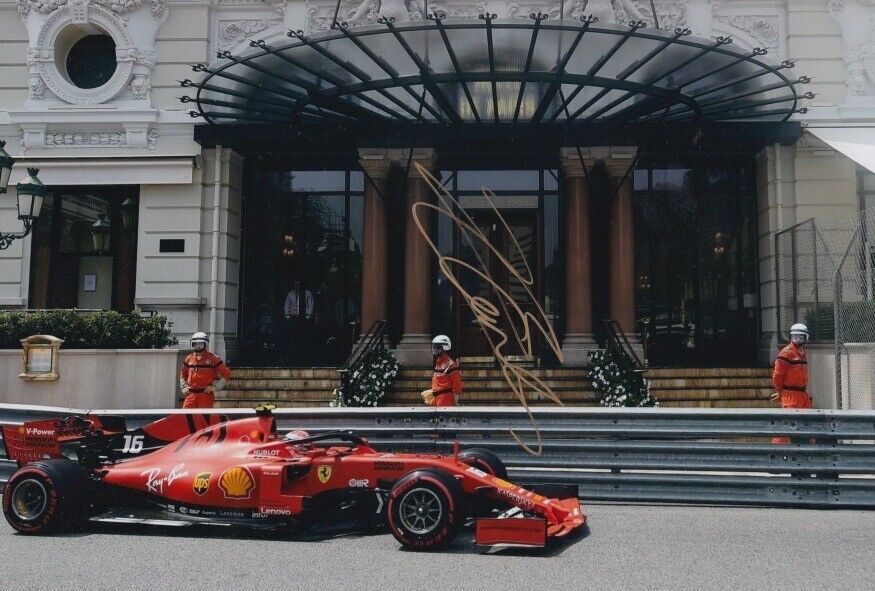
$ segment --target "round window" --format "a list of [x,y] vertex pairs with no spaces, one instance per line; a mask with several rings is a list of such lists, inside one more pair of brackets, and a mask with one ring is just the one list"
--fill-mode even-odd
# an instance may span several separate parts
[[84,36],[72,44],[66,59],[66,73],[70,82],[79,88],[86,89],[96,88],[105,84],[112,78],[117,66],[115,48],[115,43],[110,35],[104,34],[91,34]]

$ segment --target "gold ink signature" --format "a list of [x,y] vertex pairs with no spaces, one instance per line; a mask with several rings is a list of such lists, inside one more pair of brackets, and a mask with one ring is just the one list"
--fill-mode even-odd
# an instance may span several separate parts
[[[488,340],[505,380],[521,404],[534,428],[537,444],[535,450],[528,445],[511,429],[510,434],[528,453],[540,456],[542,452],[542,438],[526,397],[527,392],[541,395],[561,406],[562,402],[538,376],[510,360],[508,349],[510,337],[502,327],[502,321],[511,327],[517,345],[525,357],[533,357],[535,341],[532,335],[540,333],[561,362],[563,357],[559,341],[546,314],[532,291],[534,283],[533,273],[518,241],[494,203],[494,194],[484,187],[483,194],[524,264],[523,272],[510,262],[489,240],[467,212],[460,207],[456,213],[452,196],[431,173],[419,164],[414,162],[417,171],[440,201],[439,205],[419,201],[412,206],[413,218],[419,232],[437,258],[440,270],[461,295],[469,307]],[[478,255],[478,266],[459,258],[443,255],[425,228],[422,217],[429,215],[430,209],[458,226],[471,245],[480,242],[494,255],[500,265],[517,280],[535,309],[535,313],[523,309],[519,302],[489,275],[487,266]],[[490,287],[499,304],[478,295],[473,295],[463,287],[459,274],[469,272]]]

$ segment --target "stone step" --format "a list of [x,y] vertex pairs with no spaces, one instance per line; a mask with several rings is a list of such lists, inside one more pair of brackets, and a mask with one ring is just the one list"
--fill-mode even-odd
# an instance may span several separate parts
[[689,368],[672,367],[668,368],[648,368],[646,375],[649,378],[695,378],[738,377],[770,377],[772,373],[772,368],[768,367],[738,368]]
[[772,388],[772,383],[771,378],[742,377],[734,378],[721,378],[648,378],[652,388],[667,389],[721,388],[737,388],[741,387]]
[[233,378],[271,379],[290,378],[337,378],[339,374],[336,368],[332,367],[320,368],[264,368],[242,367],[231,367]]
[[[516,394],[506,389],[505,390],[465,392],[458,398],[459,403],[469,405],[496,402],[506,405],[519,404]],[[564,404],[581,401],[599,401],[599,396],[592,392],[570,391],[566,392],[553,392]],[[389,391],[384,400],[389,400],[417,405],[423,405],[422,399],[419,393]],[[526,392],[526,400],[532,400],[551,401],[550,397],[536,393]]]
[[660,402],[660,406],[664,408],[779,408],[779,405],[768,400],[758,399],[739,399],[737,400],[713,400],[691,401],[670,401]]
[[[587,370],[580,368],[557,368],[555,369],[534,369],[530,370],[532,374],[542,378],[546,377],[555,378],[574,378],[581,379],[585,378],[590,374]],[[503,373],[500,369],[494,368],[469,368],[465,366],[461,366],[461,371],[464,378],[494,378],[503,379]],[[402,368],[398,374],[397,379],[412,378],[410,379],[430,378],[433,372],[430,368]]]
[[261,401],[289,400],[307,398],[305,399],[323,400],[327,401],[331,399],[333,395],[333,390],[270,390],[266,389],[234,390],[232,389],[222,392],[221,399],[226,400],[251,400],[256,402]]
[[764,388],[760,389],[740,388],[738,389],[701,389],[679,390],[665,390],[651,389],[652,394],[659,400],[718,400],[723,399],[727,400],[742,399],[769,399],[775,390]]
[[256,378],[232,378],[228,384],[228,389],[313,389],[333,389],[339,386],[340,382],[339,378],[332,379],[308,378],[254,379]]

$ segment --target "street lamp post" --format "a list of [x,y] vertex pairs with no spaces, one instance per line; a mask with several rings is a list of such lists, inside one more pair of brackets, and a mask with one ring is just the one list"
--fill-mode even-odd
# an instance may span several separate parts
[[[37,178],[38,168],[28,168],[28,175],[16,185],[18,212],[18,219],[22,221],[25,231],[18,233],[6,233],[0,232],[0,250],[7,249],[15,240],[25,238],[30,232],[34,222],[39,216],[47,190],[41,181]],[[5,142],[0,140],[0,195],[7,193],[9,180],[14,160],[5,150]]]

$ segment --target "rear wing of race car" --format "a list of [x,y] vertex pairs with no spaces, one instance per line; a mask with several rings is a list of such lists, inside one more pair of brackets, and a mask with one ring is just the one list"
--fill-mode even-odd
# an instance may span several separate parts
[[8,460],[15,460],[20,465],[45,459],[66,457],[63,451],[64,443],[77,443],[77,456],[94,465],[130,458],[157,450],[171,442],[187,436],[208,426],[219,424],[228,420],[228,416],[215,414],[173,414],[136,429],[128,430],[124,417],[111,415],[95,415],[88,414],[70,416],[63,419],[51,419],[26,422],[21,425],[6,425],[1,427]]
[[20,465],[45,459],[62,457],[58,435],[57,420],[44,420],[27,422],[21,425],[5,425],[1,427],[7,458],[16,462]]

